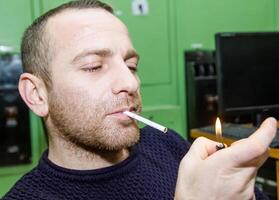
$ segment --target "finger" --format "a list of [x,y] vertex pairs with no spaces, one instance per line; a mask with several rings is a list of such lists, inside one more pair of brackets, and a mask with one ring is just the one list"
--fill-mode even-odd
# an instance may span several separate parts
[[[250,165],[248,166],[253,166],[258,167],[262,166],[269,156],[269,153],[267,149],[265,152],[260,155],[262,156],[254,157],[256,158],[250,160],[250,161],[243,165],[242,166],[244,167]],[[242,145],[243,142],[246,143],[245,139],[241,140],[239,140],[233,143],[231,146],[233,146],[238,145],[236,144]],[[249,149],[252,151],[254,151],[253,148]],[[256,152],[252,152],[254,153]],[[247,154],[249,154],[248,152]]]
[[198,137],[191,146],[190,150],[189,151],[190,154],[194,154],[195,156],[201,160],[203,160],[205,159],[212,154],[217,151],[216,149],[216,145],[220,143],[215,142],[204,137]]
[[216,151],[216,144],[219,144],[204,137],[198,137],[193,143],[190,148],[186,155],[183,158],[180,163],[180,168],[184,169],[183,171],[186,169],[194,170],[199,166],[201,162]]
[[237,165],[242,165],[249,162],[256,163],[257,159],[259,159],[259,164],[262,164],[262,160],[265,160],[266,154],[267,151],[269,146],[276,134],[277,128],[277,121],[273,118],[267,118],[262,124],[258,130],[249,137],[249,138],[238,141],[238,142],[227,149],[230,153]]
[[253,134],[248,138],[250,138],[254,139],[258,141],[264,145],[262,146],[264,146],[268,147],[274,138],[277,132],[277,122],[275,118],[269,117],[271,118],[268,118],[263,122],[258,130]]

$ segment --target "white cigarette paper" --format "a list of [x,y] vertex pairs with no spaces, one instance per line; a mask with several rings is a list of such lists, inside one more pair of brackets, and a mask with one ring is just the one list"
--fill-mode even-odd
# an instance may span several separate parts
[[126,115],[143,123],[150,126],[163,132],[165,133],[169,130],[167,128],[159,124],[147,119],[136,114],[128,111],[126,111],[122,112]]

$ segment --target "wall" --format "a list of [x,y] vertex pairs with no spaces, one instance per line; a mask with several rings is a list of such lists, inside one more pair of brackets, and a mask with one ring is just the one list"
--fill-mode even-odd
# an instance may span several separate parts
[[276,28],[277,32],[279,29],[279,0],[275,0],[275,4],[274,8],[275,14],[275,23]]
[[199,0],[191,0],[183,1],[177,1],[177,12],[178,34],[180,45],[184,47],[184,49],[188,49],[192,48],[192,45],[196,43],[202,44],[203,48],[214,48],[214,34],[217,32],[242,31],[270,31],[275,30],[276,24],[276,18],[278,18],[278,13],[276,13],[275,9],[278,4],[278,0],[248,0],[244,1],[240,0],[213,0],[209,1]]

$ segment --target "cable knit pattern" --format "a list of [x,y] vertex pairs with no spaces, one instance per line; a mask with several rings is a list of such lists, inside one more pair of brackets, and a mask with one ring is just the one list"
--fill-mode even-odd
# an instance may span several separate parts
[[[71,170],[60,167],[51,162],[47,157],[47,150],[43,155],[38,166],[19,180],[16,184],[6,195],[2,200],[91,200],[95,199],[102,200],[136,200],[140,199],[155,200],[173,199],[179,163],[182,158],[188,150],[190,145],[178,135],[170,130],[166,135],[150,127],[141,128],[141,137],[139,143],[132,148],[128,158],[120,163],[113,166],[95,170]],[[257,200],[266,199],[260,192],[256,191]]]

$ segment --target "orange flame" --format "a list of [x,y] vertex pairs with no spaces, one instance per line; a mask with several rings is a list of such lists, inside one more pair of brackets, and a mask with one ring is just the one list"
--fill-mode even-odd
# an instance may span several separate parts
[[217,117],[215,125],[215,129],[216,137],[218,141],[219,142],[223,142],[221,141],[222,139],[222,129],[220,119]]

